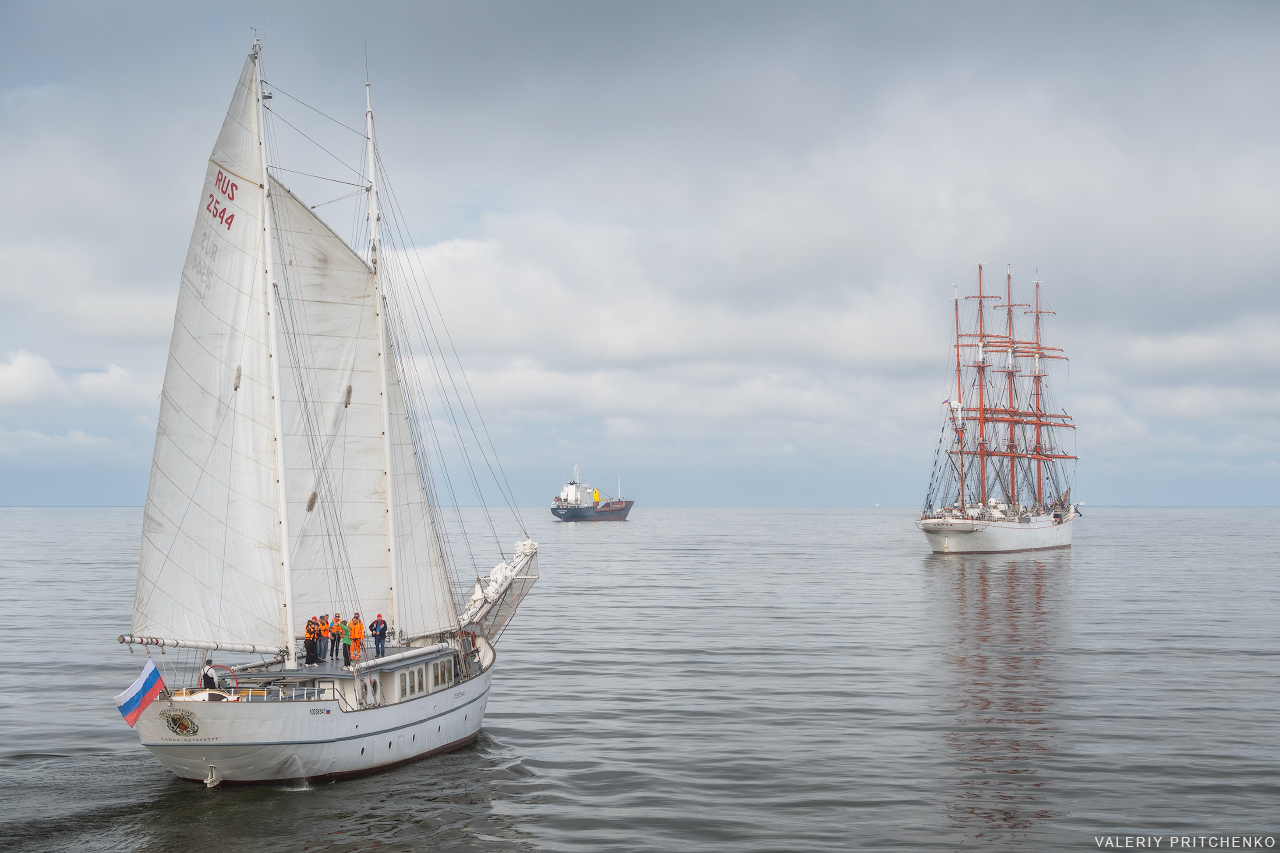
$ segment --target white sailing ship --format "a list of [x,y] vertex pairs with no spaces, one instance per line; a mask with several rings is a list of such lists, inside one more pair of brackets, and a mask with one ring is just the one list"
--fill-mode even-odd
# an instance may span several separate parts
[[[181,282],[146,503],[132,626],[119,640],[158,663],[167,686],[136,720],[140,742],[181,778],[217,783],[336,778],[365,773],[464,746],[476,738],[484,718],[499,635],[538,576],[537,545],[526,538],[489,573],[459,585],[430,466],[429,418],[415,363],[410,284],[392,251],[379,201],[385,179],[376,156],[372,108],[366,110],[367,172],[358,194],[367,198],[368,242],[364,256],[350,248],[280,181],[281,166],[268,164],[271,94],[262,81],[260,46],[254,41],[212,153]],[[362,614],[367,625],[380,613],[390,625],[389,646],[376,658],[371,637],[358,661],[307,664],[297,652],[309,617],[336,611]],[[207,655],[233,661],[214,690],[190,687]]]
[[[1051,313],[1040,308],[1040,282],[1036,280],[1033,303],[1014,303],[1011,272],[1006,275],[1006,294],[984,292],[983,269],[979,264],[977,293],[964,298],[975,303],[974,323],[968,332],[961,327],[961,298],[956,294],[954,335],[955,383],[951,398],[945,401],[945,417],[928,493],[918,523],[934,553],[981,553],[1065,548],[1071,545],[1073,523],[1080,513],[1070,497],[1071,483],[1066,463],[1077,459],[1060,448],[1059,431],[1075,429],[1071,417],[1053,406],[1047,371],[1049,363],[1066,359],[1062,350],[1043,343],[1042,317]],[[1029,330],[1021,320],[1031,317]]]

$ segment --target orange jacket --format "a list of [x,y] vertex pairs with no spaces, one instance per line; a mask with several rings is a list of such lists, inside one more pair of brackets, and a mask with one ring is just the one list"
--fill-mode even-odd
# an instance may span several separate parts
[[319,632],[321,636],[326,638],[330,636],[331,630],[331,624],[326,620],[321,620],[319,624]]
[[319,636],[319,631],[317,623],[312,621],[308,621],[305,631],[305,638],[308,640],[316,640]]
[[353,640],[362,640],[365,636],[365,627],[362,621],[353,619],[351,623],[351,635]]

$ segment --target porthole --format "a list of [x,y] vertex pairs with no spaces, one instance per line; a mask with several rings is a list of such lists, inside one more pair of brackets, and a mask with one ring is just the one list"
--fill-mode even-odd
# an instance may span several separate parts
[[392,746],[392,742],[390,740],[388,743],[388,748],[389,750]]
[[416,735],[415,733],[412,737],[412,741],[416,741]]
[[365,753],[365,748],[361,748],[361,755],[364,755]]
[[438,726],[438,731],[439,733],[442,729],[442,727],[440,726]]

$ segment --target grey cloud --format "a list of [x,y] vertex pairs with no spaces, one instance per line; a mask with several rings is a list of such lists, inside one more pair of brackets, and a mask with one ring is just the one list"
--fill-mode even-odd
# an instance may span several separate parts
[[[1060,340],[1072,354],[1069,406],[1080,416],[1081,480],[1093,500],[1167,502],[1169,482],[1212,499],[1275,500],[1262,474],[1277,465],[1277,383],[1280,162],[1274,155],[1280,11],[1268,4],[592,3],[377,5],[271,3],[188,9],[153,3],[108,10],[87,3],[6,8],[0,55],[0,156],[17,165],[0,209],[0,331],[8,342],[62,367],[119,365],[142,377],[158,373],[202,168],[250,35],[265,20],[268,77],[283,90],[355,125],[363,108],[364,40],[367,35],[381,146],[408,219],[523,494],[539,497],[573,454],[651,470],[655,498],[672,470],[701,471],[726,483],[725,502],[814,499],[913,502],[924,487],[945,371],[951,283],[968,287],[980,259],[998,276],[1010,262],[1020,287],[1039,269]],[[360,138],[279,97],[278,112],[350,163],[357,159]],[[279,124],[280,151],[300,170],[342,178],[342,167]],[[103,419],[117,445],[145,458],[149,406],[135,393],[128,421]],[[344,191],[299,175],[290,185],[316,204]],[[39,429],[63,436],[87,424],[48,416]],[[320,209],[344,234],[353,211],[339,203]],[[16,432],[31,425],[6,408],[0,427]]]

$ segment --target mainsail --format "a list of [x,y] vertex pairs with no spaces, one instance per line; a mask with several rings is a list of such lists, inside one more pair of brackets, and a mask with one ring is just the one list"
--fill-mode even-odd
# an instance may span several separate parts
[[290,647],[311,614],[361,611],[367,623],[379,612],[403,635],[422,636],[458,628],[439,520],[428,499],[402,391],[376,272],[282,184],[263,174],[259,67],[255,53],[246,62],[207,174],[205,194],[183,273],[147,501],[132,634],[275,649]]
[[209,163],[181,282],[160,408],[155,449],[146,502],[132,628],[132,634],[281,648],[289,644],[282,630],[283,585],[276,475],[276,455],[263,246],[264,234],[257,57],[251,56],[245,65]]

